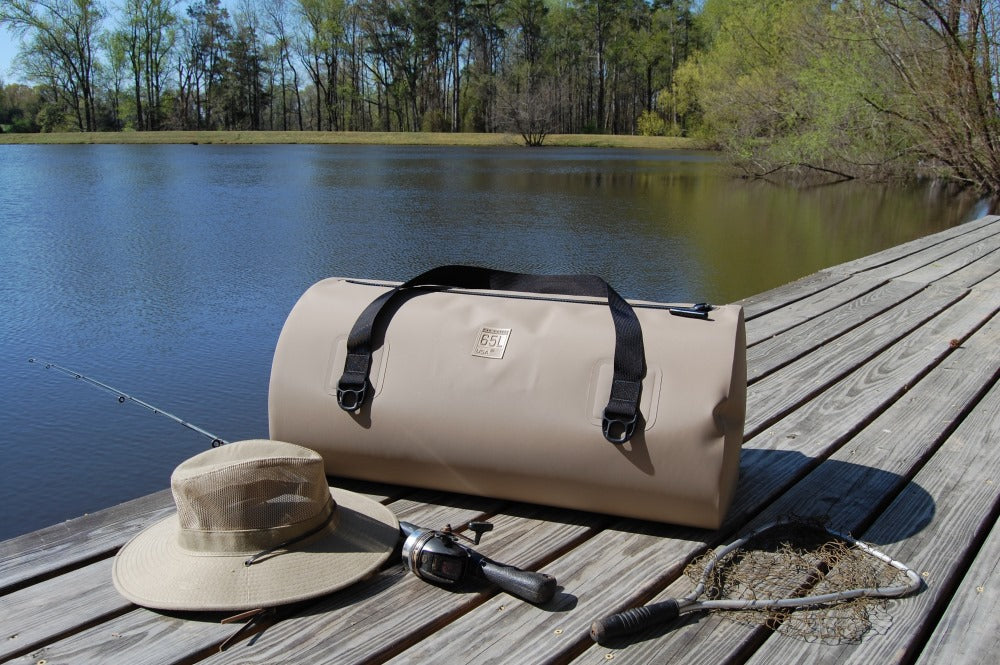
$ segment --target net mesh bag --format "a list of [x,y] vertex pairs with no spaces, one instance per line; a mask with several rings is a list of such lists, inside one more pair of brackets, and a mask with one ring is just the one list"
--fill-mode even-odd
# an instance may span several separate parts
[[[846,589],[887,587],[906,583],[904,573],[827,530],[818,523],[809,521],[791,521],[746,542],[745,546],[722,557],[715,565],[705,584],[705,597],[714,600],[756,600],[826,594]],[[891,625],[890,607],[896,599],[862,597],[795,609],[757,609],[721,610],[720,614],[726,619],[746,625],[761,626],[785,635],[806,641],[839,644],[860,642],[863,636],[872,631],[883,635]],[[710,553],[693,561],[685,570],[685,575],[697,584],[714,555]]]

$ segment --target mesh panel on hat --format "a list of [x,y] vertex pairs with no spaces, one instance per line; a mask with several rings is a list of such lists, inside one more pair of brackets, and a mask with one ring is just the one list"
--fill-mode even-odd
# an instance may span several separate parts
[[173,478],[172,487],[181,528],[211,531],[231,531],[264,529],[298,523],[316,515],[330,502],[330,496],[321,460],[317,457],[276,457],[237,462],[188,477]]

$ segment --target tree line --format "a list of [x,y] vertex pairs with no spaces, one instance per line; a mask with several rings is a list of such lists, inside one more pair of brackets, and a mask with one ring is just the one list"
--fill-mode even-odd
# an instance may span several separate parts
[[548,133],[634,133],[700,136],[723,148],[750,176],[765,177],[781,174],[832,179],[937,177],[1000,193],[1000,0],[229,0],[0,0],[0,22],[24,38],[17,66],[30,85],[0,85],[0,126],[23,131],[180,129],[518,132],[529,143],[540,144]]
[[79,131],[186,129],[384,131],[523,131],[529,135],[557,132],[635,133],[640,116],[655,105],[658,92],[671,86],[673,73],[694,45],[691,0],[239,0],[222,4],[219,0],[121,0],[110,4],[92,0],[0,0],[0,21],[24,37],[24,46],[16,62],[25,78],[37,84],[36,108],[22,108],[21,123],[46,131],[71,126]]

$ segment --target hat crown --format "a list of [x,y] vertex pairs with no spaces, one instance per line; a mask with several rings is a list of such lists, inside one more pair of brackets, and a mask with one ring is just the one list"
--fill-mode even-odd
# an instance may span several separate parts
[[235,442],[202,453],[178,465],[170,479],[178,511],[145,528],[116,553],[112,573],[115,586],[128,600],[156,609],[220,611],[256,609],[301,601],[334,591],[370,575],[389,557],[401,535],[394,513],[374,499],[327,485],[322,458],[315,452],[294,444],[265,440]]
[[[321,456],[310,450],[277,442],[248,441],[209,450],[179,465],[170,480],[184,542],[198,549],[228,549],[241,550],[269,545],[276,538],[284,538],[298,526],[305,528],[330,515],[331,499]],[[215,545],[207,546],[204,537],[193,541],[183,532],[203,534],[242,534],[240,540],[215,541]]]

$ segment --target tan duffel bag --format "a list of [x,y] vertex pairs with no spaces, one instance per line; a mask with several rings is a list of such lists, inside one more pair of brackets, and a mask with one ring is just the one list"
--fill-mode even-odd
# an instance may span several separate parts
[[282,329],[273,360],[269,391],[270,438],[308,446],[322,454],[329,474],[713,528],[721,524],[738,480],[746,397],[745,338],[742,307],[683,306],[625,300],[599,278],[588,276],[532,276],[465,266],[441,266],[402,284],[333,278],[312,285],[295,305]]

